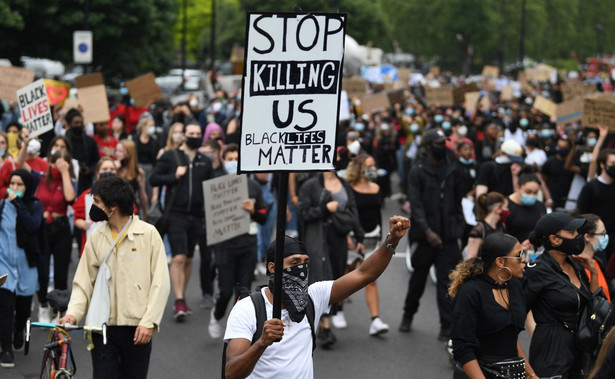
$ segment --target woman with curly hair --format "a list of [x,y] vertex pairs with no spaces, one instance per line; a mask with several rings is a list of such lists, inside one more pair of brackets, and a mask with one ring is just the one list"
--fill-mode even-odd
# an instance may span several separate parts
[[483,378],[497,377],[490,374],[498,362],[515,370],[515,374],[506,376],[512,378],[531,378],[535,375],[526,358],[518,339],[519,332],[524,329],[526,313],[525,300],[520,279],[523,277],[526,257],[521,245],[515,237],[502,233],[494,233],[485,238],[477,256],[457,265],[456,269],[450,274],[451,282],[448,293],[454,300],[453,321],[451,327],[451,334],[454,357],[458,364],[454,378]]

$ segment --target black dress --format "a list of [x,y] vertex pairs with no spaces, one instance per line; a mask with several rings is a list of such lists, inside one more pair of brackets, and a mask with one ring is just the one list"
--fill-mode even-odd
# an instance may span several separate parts
[[453,344],[453,352],[455,360],[462,366],[468,362],[477,359],[487,363],[491,363],[505,359],[518,357],[517,342],[519,332],[524,329],[524,325],[526,314],[526,308],[521,281],[513,279],[504,284],[509,291],[509,310],[503,307],[495,300],[493,289],[504,288],[487,275],[483,274],[464,283],[454,299],[453,321],[451,327],[451,337]]
[[546,214],[546,209],[541,201],[537,201],[533,206],[525,206],[516,204],[509,198],[508,206],[510,211],[510,214],[506,221],[506,232],[518,239],[518,241],[522,242],[526,240],[540,218]]
[[527,265],[524,280],[524,289],[528,313],[531,309],[537,325],[531,340],[529,357],[530,363],[537,374],[541,377],[547,377],[560,375],[564,378],[577,378],[581,369],[583,354],[575,345],[573,332],[576,328],[578,318],[581,311],[591,296],[588,289],[588,280],[583,269],[571,259],[567,258],[569,264],[573,265],[579,279],[585,283],[579,290],[572,284],[568,276],[553,257],[549,253],[545,252],[536,259],[535,264]]

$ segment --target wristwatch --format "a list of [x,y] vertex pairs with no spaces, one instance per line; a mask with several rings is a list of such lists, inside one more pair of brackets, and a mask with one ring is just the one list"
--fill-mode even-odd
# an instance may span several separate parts
[[395,250],[398,244],[392,245],[394,244],[390,244],[388,239],[390,235],[390,232],[385,238],[386,247],[390,250],[393,255],[397,252]]

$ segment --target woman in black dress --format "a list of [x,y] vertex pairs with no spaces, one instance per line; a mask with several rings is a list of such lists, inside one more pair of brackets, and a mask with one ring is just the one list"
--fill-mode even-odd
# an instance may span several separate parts
[[[524,289],[527,305],[527,310],[532,312],[536,327],[532,335],[529,358],[533,368],[540,377],[577,378],[582,376],[584,353],[575,346],[574,334],[578,321],[578,315],[585,306],[591,295],[598,287],[598,277],[595,266],[587,256],[579,255],[584,249],[583,235],[578,233],[578,229],[584,225],[586,220],[582,218],[575,218],[563,212],[552,212],[539,220],[530,236],[530,241],[535,247],[544,246],[545,251],[527,268],[524,280]],[[583,268],[589,269],[592,278],[590,283]]]
[[453,322],[451,326],[451,334],[454,357],[463,371],[457,369],[453,378],[480,378],[491,377],[486,367],[496,362],[519,360],[512,364],[516,370],[516,375],[506,377],[518,378],[533,377],[535,373],[528,363],[518,340],[518,334],[524,327],[526,312],[525,302],[521,283],[518,279],[524,276],[525,254],[516,238],[504,233],[494,233],[486,237],[480,248],[478,256],[459,264],[450,275],[451,281],[448,294],[454,298]]

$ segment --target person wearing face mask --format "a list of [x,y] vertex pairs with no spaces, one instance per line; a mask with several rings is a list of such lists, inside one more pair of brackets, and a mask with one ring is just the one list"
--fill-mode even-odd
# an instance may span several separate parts
[[[595,266],[590,258],[582,254],[585,245],[583,235],[577,231],[585,225],[586,220],[582,218],[575,218],[564,212],[553,212],[540,218],[528,239],[535,248],[544,247],[544,252],[531,264],[527,265],[523,284],[527,307],[527,312],[531,311],[536,324],[534,331],[530,332],[531,338],[529,356],[530,363],[536,373],[540,377],[580,378],[585,353],[575,345],[575,334],[570,332],[577,328],[579,310],[584,308],[591,296],[598,288],[598,274]],[[587,277],[584,268],[591,272],[591,282]]]
[[137,126],[136,132],[137,136],[133,140],[136,146],[138,162],[139,168],[145,172],[145,190],[148,198],[151,198],[152,190],[151,186],[149,184],[149,176],[150,176],[157,158],[158,151],[160,147],[158,136],[156,133],[156,128],[153,117],[150,113],[146,112],[141,115],[140,121]]
[[275,240],[269,247],[267,257],[267,270],[270,278],[268,286],[261,289],[267,317],[261,337],[253,344],[251,343],[256,327],[254,304],[249,296],[237,302],[230,313],[224,338],[228,343],[226,350],[225,372],[227,378],[268,378],[291,377],[305,379],[313,379],[312,332],[306,311],[310,298],[314,308],[315,321],[328,311],[330,306],[348,297],[379,277],[387,266],[398,243],[405,234],[410,225],[410,221],[406,217],[394,216],[389,219],[389,233],[377,250],[358,268],[334,281],[312,281],[310,263],[314,255],[303,243],[285,235],[283,258],[282,308],[281,319],[273,318],[273,274],[275,270]]
[[525,116],[522,117],[515,121],[513,120],[509,126],[504,130],[504,136],[505,140],[513,140],[523,146],[525,141],[524,131],[529,127],[530,123],[529,119]]
[[451,121],[445,121],[443,124],[443,129],[446,122],[450,122],[450,134],[447,139],[446,144],[448,148],[455,152],[456,156],[459,157],[458,147],[461,143],[465,143],[470,145],[472,150],[472,154],[471,158],[476,160],[476,156],[474,153],[474,143],[470,139],[466,137],[468,132],[467,126],[463,125],[459,119],[454,119]]
[[95,168],[97,163],[100,158],[96,141],[85,133],[84,128],[84,123],[82,114],[77,109],[71,109],[65,114],[65,119],[68,129],[66,136],[71,146],[72,151],[72,155],[79,163],[78,190],[78,194],[91,187],[94,175]]
[[104,223],[93,231],[89,237],[75,273],[69,304],[65,316],[60,319],[60,323],[78,324],[95,305],[91,303],[99,269],[106,266],[112,279],[108,282],[109,298],[109,312],[107,324],[107,346],[103,345],[103,335],[92,333],[93,348],[92,353],[92,378],[146,378],[151,355],[153,334],[158,332],[170,290],[169,275],[163,242],[156,228],[133,215],[134,197],[132,189],[127,181],[117,176],[108,176],[96,181],[91,190],[93,201],[89,214],[92,221]]
[[[600,256],[595,254],[605,250],[609,242],[609,237],[607,233],[604,224],[596,214],[583,214],[579,217],[587,219],[587,221],[585,225],[579,229],[579,233],[583,235],[585,246],[583,251],[581,254],[590,258],[595,266],[598,276],[598,284],[602,289],[608,301],[611,301],[609,286],[604,274],[605,265]],[[587,268],[585,272],[588,277],[591,281],[591,273]]]
[[[173,317],[179,322],[183,321],[192,311],[185,301],[185,294],[190,274],[192,258],[197,241],[201,252],[207,252],[205,235],[204,204],[202,182],[214,177],[211,160],[197,150],[202,146],[201,127],[197,124],[189,124],[184,127],[185,140],[178,148],[167,151],[158,159],[150,179],[150,185],[155,186],[166,186],[165,199],[165,206],[171,207],[168,217],[169,226],[166,233],[168,237],[171,248],[172,257],[170,271],[173,291],[175,298],[174,313]],[[205,265],[211,265],[211,254],[202,254],[201,259]],[[170,204],[174,191],[177,191],[177,195]]]
[[8,198],[0,200],[0,272],[8,274],[6,282],[0,290],[0,366],[7,368],[14,367],[14,351],[21,351],[24,346],[24,335],[26,322],[30,316],[32,300],[38,283],[38,272],[37,268],[42,260],[39,241],[39,230],[43,215],[43,206],[39,200],[34,197],[33,177],[25,169],[17,169],[11,173],[9,180]]
[[450,282],[448,274],[460,261],[459,240],[462,236],[465,225],[461,204],[460,172],[455,161],[448,152],[445,143],[446,138],[442,130],[430,129],[424,134],[423,145],[426,153],[410,172],[407,195],[412,208],[411,218],[413,226],[410,232],[409,243],[418,242],[418,247],[412,255],[413,274],[410,278],[404,306],[404,312],[399,330],[403,332],[409,332],[414,314],[418,311],[419,302],[424,291],[427,277],[431,266],[435,263],[437,280],[437,300],[439,315],[439,340],[448,341],[452,315],[451,299],[447,297],[447,289]]
[[[211,338],[218,339],[222,336],[223,330],[221,320],[225,315],[228,304],[233,297],[237,298],[239,294],[238,288],[244,288],[251,289],[254,272],[258,259],[257,248],[257,230],[256,223],[263,225],[267,222],[268,213],[261,186],[254,179],[248,179],[248,199],[244,199],[241,205],[242,210],[249,213],[252,224],[249,232],[219,243],[213,248],[215,259],[215,266],[217,270],[218,290],[212,311],[208,327],[208,332]],[[231,144],[226,147],[222,154],[223,163],[229,175],[236,175],[239,152],[239,145]]]
[[509,204],[510,214],[506,221],[507,233],[511,234],[524,244],[524,247],[528,248],[527,241],[528,237],[539,219],[547,213],[544,204],[538,200],[538,196],[540,189],[540,180],[535,174],[524,174],[519,177],[515,192],[508,196]]
[[471,145],[465,142],[461,142],[457,147],[457,152],[459,156],[457,164],[461,172],[461,185],[460,185],[462,193],[464,197],[473,197],[478,170],[478,165],[473,158],[473,150]]
[[604,251],[607,261],[607,277],[615,277],[615,259],[612,259],[615,245],[615,161],[615,149],[603,149],[599,155],[597,161],[601,173],[598,177],[588,182],[582,189],[577,201],[577,210],[582,213],[592,213],[598,215],[605,225],[609,238],[609,243]]
[[530,135],[528,130],[528,134],[525,145],[526,145],[526,156],[523,162],[528,166],[532,166],[538,170],[540,170],[547,160],[548,159],[546,153],[542,149],[537,135],[535,130]]
[[550,192],[553,203],[548,205],[556,209],[564,210],[573,179],[574,174],[565,168],[565,162],[570,150],[570,141],[567,139],[559,139],[556,146],[557,154],[549,157],[540,170],[540,174]]
[[513,140],[505,140],[500,147],[498,156],[492,161],[485,161],[480,166],[477,180],[476,193],[477,197],[489,191],[495,191],[501,193],[506,196],[510,194],[514,191],[514,185],[522,169],[523,159],[523,150],[520,144]]

